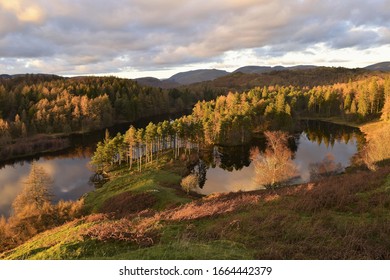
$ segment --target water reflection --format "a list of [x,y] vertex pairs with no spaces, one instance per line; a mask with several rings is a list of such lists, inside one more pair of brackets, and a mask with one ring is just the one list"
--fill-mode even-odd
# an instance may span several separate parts
[[[316,163],[323,162],[327,155],[334,159],[334,164],[342,170],[346,167],[350,165],[351,158],[355,155],[363,138],[359,130],[351,127],[316,121],[305,121],[301,123],[302,131],[296,133],[290,138],[289,147],[294,153],[294,161],[297,166],[300,175],[293,183],[306,182],[310,180],[310,171]],[[202,194],[209,194],[213,192],[225,192],[243,190],[252,190],[262,188],[254,183],[255,169],[249,158],[249,152],[252,147],[258,147],[260,151],[264,151],[266,146],[265,139],[256,139],[251,145],[231,148],[225,147],[219,147],[218,150],[221,154],[219,164],[215,164],[215,160],[212,153],[201,155],[208,167],[205,184],[202,189],[196,190]]]
[[[97,142],[104,139],[105,130],[101,130],[84,134],[75,134],[69,137],[71,148],[57,152],[53,152],[49,154],[40,154],[19,159],[0,162],[0,215],[9,215],[12,202],[23,187],[23,182],[25,182],[30,171],[30,165],[34,161],[43,166],[45,170],[54,180],[53,192],[54,194],[54,203],[61,199],[66,200],[73,200],[77,199],[84,194],[95,187],[90,183],[90,179],[93,174],[88,168],[88,164],[93,153],[95,151]],[[142,119],[134,123],[122,123],[109,128],[110,135],[115,135],[119,132],[123,133],[128,129],[131,124],[137,127],[144,127],[151,121],[156,122],[179,117],[188,112],[184,111],[176,114],[167,114],[150,118]]]
[[30,171],[31,162],[34,161],[41,165],[50,176],[54,179],[53,192],[55,203],[61,199],[66,200],[73,200],[77,199],[85,193],[95,188],[87,182],[92,173],[87,166],[90,160],[92,149],[84,149],[76,148],[56,155],[45,156],[35,160],[27,160],[12,164],[4,165],[0,171],[0,215],[4,215],[9,216],[12,202],[22,189]]

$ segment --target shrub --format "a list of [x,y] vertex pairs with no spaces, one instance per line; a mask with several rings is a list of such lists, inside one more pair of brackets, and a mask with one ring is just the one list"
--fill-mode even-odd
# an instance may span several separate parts
[[181,187],[187,192],[187,194],[192,190],[196,189],[198,186],[198,178],[195,174],[191,174],[182,179],[181,183]]

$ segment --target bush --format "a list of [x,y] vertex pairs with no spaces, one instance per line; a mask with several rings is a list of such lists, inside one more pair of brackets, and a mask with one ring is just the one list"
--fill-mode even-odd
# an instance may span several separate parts
[[198,178],[195,174],[191,174],[182,179],[181,183],[181,187],[187,192],[187,194],[192,190],[196,189],[198,186]]

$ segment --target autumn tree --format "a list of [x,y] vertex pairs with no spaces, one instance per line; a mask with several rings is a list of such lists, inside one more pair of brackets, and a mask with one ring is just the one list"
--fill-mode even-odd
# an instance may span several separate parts
[[255,167],[255,181],[259,184],[264,186],[267,188],[273,188],[293,177],[297,174],[297,169],[294,162],[292,160],[292,153],[288,146],[288,135],[286,132],[278,131],[273,132],[267,131],[264,133],[267,140],[267,147],[265,152],[260,152],[258,148],[251,150],[251,158]]
[[12,205],[15,217],[22,214],[27,207],[32,207],[38,210],[43,209],[44,205],[51,202],[51,191],[53,183],[52,179],[46,172],[43,167],[40,166],[35,163],[32,163],[30,172],[28,178],[24,183],[24,187],[20,194],[15,198]]

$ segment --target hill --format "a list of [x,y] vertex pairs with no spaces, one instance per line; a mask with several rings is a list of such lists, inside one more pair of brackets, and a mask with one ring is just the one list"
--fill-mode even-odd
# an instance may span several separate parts
[[217,78],[225,76],[229,74],[229,72],[223,70],[211,69],[202,69],[198,70],[194,70],[185,72],[181,72],[174,75],[168,79],[169,81],[178,83],[184,85],[186,85],[200,82],[213,80]]
[[162,80],[152,77],[141,77],[143,78],[139,78],[135,79],[140,85],[145,86],[161,88],[165,89],[169,88],[173,88],[181,86],[180,84],[174,81],[169,80]]
[[387,62],[382,62],[367,66],[364,68],[366,69],[374,71],[390,71],[390,63],[389,61]]

